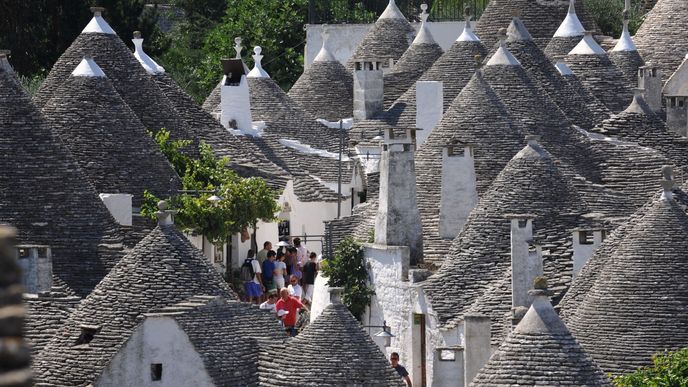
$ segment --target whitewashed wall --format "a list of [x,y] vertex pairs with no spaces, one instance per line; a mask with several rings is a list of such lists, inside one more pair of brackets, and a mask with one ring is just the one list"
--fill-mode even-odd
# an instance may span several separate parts
[[[149,317],[139,326],[102,373],[95,385],[104,387],[135,386],[214,386],[205,369],[203,362],[186,335],[172,318],[165,317]],[[158,381],[151,381],[151,366],[155,363],[163,364],[162,379]]]

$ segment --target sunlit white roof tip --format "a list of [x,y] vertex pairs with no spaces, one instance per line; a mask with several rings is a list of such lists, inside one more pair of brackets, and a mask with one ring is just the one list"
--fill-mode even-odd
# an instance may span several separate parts
[[401,11],[400,11],[395,2],[395,0],[389,0],[389,4],[379,18],[380,19],[405,19],[405,17]]
[[527,41],[532,40],[532,37],[523,23],[518,17],[514,17],[511,22],[507,29],[507,35],[510,41]]
[[586,34],[581,40],[569,53],[569,55],[606,55],[606,53],[602,47],[597,43],[591,34]]
[[254,61],[254,68],[248,73],[247,78],[271,78],[268,74],[262,67],[261,60],[262,62],[263,55],[261,55],[262,49],[260,46],[254,46],[254,53],[253,57]]
[[422,21],[419,31],[412,44],[437,44],[429,29],[427,25],[427,21],[429,14],[426,12],[427,8],[427,4],[421,4],[421,8],[423,12],[422,12],[420,16]]
[[468,17],[465,23],[463,31],[457,39],[457,41],[481,41],[478,37],[473,31],[469,18]]
[[337,61],[335,57],[329,49],[329,42],[330,32],[328,28],[323,25],[322,39],[323,41],[322,46],[320,50],[314,59],[314,62],[330,62]]
[[79,64],[73,71],[71,75],[75,76],[88,77],[106,77],[105,73],[102,70],[95,62],[91,57],[85,56]]
[[562,76],[573,75],[572,71],[563,60],[558,60],[555,64],[555,66],[559,72]]
[[102,8],[94,7],[90,9],[93,11],[94,15],[93,17],[87,25],[82,31],[82,33],[97,33],[112,34],[116,35],[116,33],[109,25],[102,16]]
[[569,9],[568,13],[564,20],[555,33],[553,37],[571,37],[580,36],[584,35],[585,31],[584,27],[577,16],[575,9],[575,0],[570,0]]
[[611,51],[637,51],[637,48],[633,41],[628,29],[628,20],[625,20],[624,23],[623,31],[619,40],[615,46]]
[[142,46],[144,40],[138,36],[135,32],[135,37],[132,41],[135,47],[134,55],[139,62],[142,66],[148,73],[153,75],[163,73],[165,73],[165,69],[159,65],[151,58],[145,53]]
[[520,66],[520,63],[513,55],[509,50],[502,46],[500,46],[493,56],[489,60],[486,65],[488,66],[499,65],[516,66]]

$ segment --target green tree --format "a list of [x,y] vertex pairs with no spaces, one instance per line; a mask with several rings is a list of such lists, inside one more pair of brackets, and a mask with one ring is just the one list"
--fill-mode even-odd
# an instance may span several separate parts
[[631,374],[617,377],[614,380],[614,384],[618,387],[684,387],[688,386],[688,347],[677,351],[660,353],[653,356],[653,365],[648,367],[642,368]]
[[334,257],[328,260],[323,262],[322,267],[323,274],[328,278],[328,286],[333,287],[344,287],[342,301],[356,318],[360,320],[366,309],[370,304],[371,298],[375,293],[370,287],[368,281],[368,274],[363,254],[363,247],[351,237],[347,237],[339,243],[334,253]]
[[[195,159],[183,154],[180,149],[189,145],[188,141],[170,141],[168,131],[162,130],[153,136],[163,152],[181,177],[182,191],[168,199],[171,208],[179,211],[175,217],[175,224],[182,230],[202,234],[213,244],[231,243],[231,237],[245,229],[255,228],[259,220],[267,222],[275,220],[275,214],[279,209],[275,201],[276,195],[261,178],[242,178],[226,166],[229,162],[228,158],[217,159],[210,146],[201,143],[199,147],[199,158]],[[154,219],[159,199],[146,191],[145,203],[142,207],[142,214]],[[207,200],[213,195],[221,197],[219,201]]]
[[[622,14],[625,7],[625,0],[585,0],[585,5],[587,10],[593,17],[600,30],[595,32],[617,38],[621,35],[623,24],[622,25],[623,18]],[[643,5],[643,0],[631,0],[631,8],[629,11],[629,29],[632,35],[633,35],[643,21],[645,9]]]

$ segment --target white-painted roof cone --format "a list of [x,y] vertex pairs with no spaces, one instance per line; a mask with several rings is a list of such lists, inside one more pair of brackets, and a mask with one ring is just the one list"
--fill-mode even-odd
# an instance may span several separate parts
[[506,33],[505,29],[500,29],[500,46],[493,56],[489,60],[486,65],[489,66],[499,65],[516,66],[520,66],[520,63],[506,47],[505,45],[506,37]]
[[471,16],[469,11],[467,7],[465,14],[465,23],[463,31],[457,39],[457,41],[481,41],[473,31],[471,24]]
[[555,33],[553,37],[568,37],[583,36],[585,32],[585,28],[584,27],[577,16],[575,9],[575,0],[570,0],[569,9],[568,13],[564,20]]
[[586,34],[580,42],[569,53],[569,55],[606,55],[606,53],[602,47],[597,43],[593,37],[591,32],[586,32]]
[[314,58],[314,62],[330,62],[337,61],[333,54],[329,51],[329,46],[330,30],[327,25],[322,25],[322,46],[316,57]]
[[72,76],[89,77],[106,77],[105,73],[101,69],[90,56],[84,56],[84,57],[77,67],[75,68],[71,74]]
[[437,44],[429,29],[427,25],[427,20],[430,15],[426,12],[428,7],[424,2],[421,6],[422,12],[420,15],[421,21],[421,25],[418,34],[415,38],[412,44]]
[[249,73],[246,77],[253,78],[271,78],[268,74],[262,67],[261,60],[262,62],[263,55],[261,55],[262,49],[260,46],[254,46],[254,53],[253,57],[254,61],[254,67]]
[[82,31],[82,33],[99,33],[112,34],[116,35],[116,33],[103,18],[102,15],[104,8],[98,7],[91,7],[91,11],[95,14],[92,19]]
[[136,31],[132,40],[134,44],[135,48],[134,55],[139,62],[148,73],[153,75],[163,73],[165,72],[165,69],[159,65],[151,58],[145,53],[142,46],[143,42],[140,32]]
[[627,11],[624,11],[623,30],[621,36],[619,40],[615,46],[612,51],[637,51],[637,48],[633,41],[628,28],[629,21],[628,18]]
[[389,0],[388,6],[386,8],[379,18],[380,19],[405,19],[405,17],[401,11],[400,11],[395,2],[395,0]]

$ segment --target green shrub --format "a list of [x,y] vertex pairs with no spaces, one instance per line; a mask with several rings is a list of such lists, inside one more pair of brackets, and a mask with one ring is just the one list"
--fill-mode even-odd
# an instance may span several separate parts
[[[585,6],[588,11],[593,17],[599,29],[598,33],[616,38],[620,37],[623,25],[623,11],[625,7],[625,0],[585,0]],[[629,11],[629,19],[630,17],[629,28],[630,32],[633,36],[643,20],[644,14],[643,0],[631,0],[631,8]]]
[[653,365],[642,368],[631,374],[621,376],[614,378],[614,384],[618,387],[688,387],[688,347],[672,352],[667,351],[653,356]]
[[342,301],[356,318],[360,320],[375,293],[369,286],[368,279],[368,274],[363,254],[363,247],[350,236],[341,241],[335,250],[333,258],[323,262],[321,269],[324,275],[329,278],[328,283],[328,287],[344,287]]

